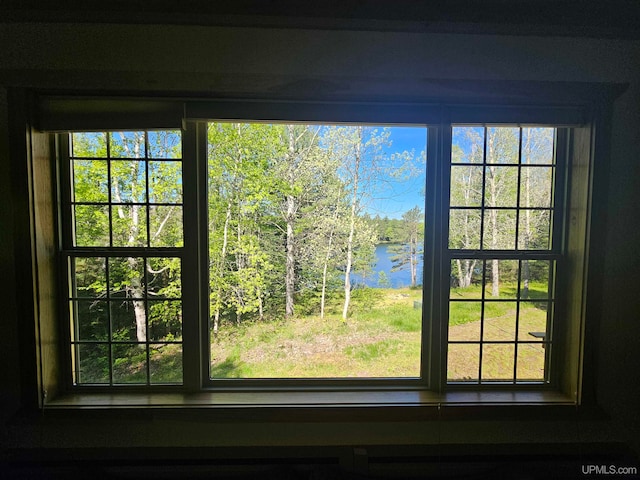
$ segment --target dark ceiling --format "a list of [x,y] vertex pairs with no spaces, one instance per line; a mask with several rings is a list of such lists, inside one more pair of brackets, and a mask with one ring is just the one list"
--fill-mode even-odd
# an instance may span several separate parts
[[304,28],[397,31],[436,33],[440,32],[493,34],[579,36],[640,39],[640,0],[396,0],[195,0],[187,1],[171,0],[115,0],[111,1],[77,0],[50,3],[39,0],[0,0],[0,22],[62,22],[85,23],[182,24],[276,28]]

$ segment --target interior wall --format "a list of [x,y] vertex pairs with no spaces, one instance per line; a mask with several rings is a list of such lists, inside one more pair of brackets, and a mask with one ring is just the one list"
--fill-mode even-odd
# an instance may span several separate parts
[[[606,250],[595,254],[604,257],[606,275],[602,290],[589,292],[598,299],[600,328],[597,340],[597,399],[610,419],[578,424],[570,418],[560,426],[549,422],[512,422],[507,429],[494,422],[457,422],[446,430],[450,443],[532,442],[622,440],[639,450],[640,358],[640,297],[637,293],[640,235],[637,208],[640,203],[640,191],[637,187],[640,157],[640,41],[524,36],[520,37],[359,31],[203,27],[24,23],[0,25],[0,60],[0,242],[5,301],[1,312],[3,329],[0,363],[4,365],[1,413],[4,421],[16,412],[19,386],[17,323],[31,321],[16,311],[15,271],[29,266],[12,263],[14,243],[29,241],[13,235],[6,96],[4,86],[23,86],[41,89],[136,92],[153,90],[174,93],[193,91],[209,95],[338,97],[355,96],[407,99],[424,97],[435,87],[456,96],[446,79],[611,82],[629,82],[629,89],[615,102],[609,171],[610,181],[607,208],[596,205],[597,215],[607,215]],[[128,423],[126,442],[139,446],[177,444],[217,445],[314,443],[323,444],[426,443],[434,441],[433,425],[419,423],[335,424],[275,425],[266,424],[216,425],[180,424],[176,436],[149,435],[150,422]],[[85,435],[86,426],[55,424],[45,433],[13,426],[5,439],[25,446],[82,446],[88,437],[95,446],[120,445],[122,431],[111,430]],[[208,434],[217,428],[220,435]]]

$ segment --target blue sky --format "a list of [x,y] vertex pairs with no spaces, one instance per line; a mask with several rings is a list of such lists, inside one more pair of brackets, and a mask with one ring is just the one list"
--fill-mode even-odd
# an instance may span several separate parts
[[425,163],[427,139],[427,127],[394,127],[389,127],[390,134],[389,138],[391,145],[385,148],[385,153],[390,156],[395,153],[400,153],[404,151],[414,151],[414,174],[402,181],[391,178],[384,182],[384,186],[377,192],[371,192],[373,199],[366,204],[366,211],[373,216],[377,214],[382,217],[387,216],[391,218],[400,218],[404,212],[418,205],[424,212],[424,192],[426,177],[426,167]]

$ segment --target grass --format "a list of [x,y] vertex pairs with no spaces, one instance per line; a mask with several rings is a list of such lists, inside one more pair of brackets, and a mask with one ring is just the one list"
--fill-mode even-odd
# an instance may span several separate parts
[[359,289],[354,291],[351,317],[344,323],[340,317],[341,303],[336,297],[329,303],[326,316],[323,320],[316,314],[301,315],[288,321],[262,322],[248,322],[232,328],[221,328],[217,338],[212,339],[212,377],[217,378],[307,378],[355,377],[414,377],[419,375],[421,333],[421,310],[413,308],[413,302],[421,299],[422,291],[408,289]]
[[[219,333],[211,342],[211,378],[349,378],[418,377],[420,372],[422,311],[413,304],[422,300],[422,290],[405,288],[401,289],[359,289],[354,291],[350,317],[345,323],[341,318],[342,302],[339,295],[331,296],[327,306],[327,315],[321,320],[311,298],[302,303],[297,316],[289,320],[247,321],[237,325],[223,323]],[[529,301],[520,303],[520,316],[516,333],[516,287],[508,284],[501,285],[501,301],[491,301],[490,291],[485,294],[484,315],[484,329],[479,328],[482,312],[481,287],[451,290],[449,340],[479,342],[482,334],[483,340],[532,341],[529,332],[546,330],[546,313],[546,285],[531,283]],[[165,344],[150,350],[148,369],[152,383],[179,383],[182,379],[182,345]],[[145,383],[147,374],[146,351],[138,347],[114,345],[113,377],[117,383]],[[498,380],[511,378],[514,370],[514,346],[484,344],[482,352],[483,380]],[[448,373],[450,379],[477,379],[480,354],[480,344],[453,344],[449,346]],[[518,378],[542,379],[544,365],[544,351],[540,345],[520,344],[518,351]],[[88,352],[81,364],[84,381],[102,383],[109,380],[108,356],[106,350]]]

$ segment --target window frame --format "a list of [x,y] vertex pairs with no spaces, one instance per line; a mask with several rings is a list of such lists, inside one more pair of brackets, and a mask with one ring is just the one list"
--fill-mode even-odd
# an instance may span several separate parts
[[[447,147],[447,139],[446,126],[451,124],[451,118],[455,117],[456,108],[462,108],[463,112],[475,111],[479,106],[472,106],[471,110],[467,110],[467,106],[461,107],[455,106],[448,109],[439,104],[438,109],[446,114],[440,115],[441,119],[448,117],[447,121],[442,121],[433,129],[429,129],[429,139],[428,148],[430,152],[434,151],[440,154],[441,158],[446,158],[446,150],[451,147],[449,138],[449,147]],[[438,369],[442,372],[443,366],[441,350],[439,354],[435,354],[438,350],[433,349],[434,355],[430,356],[432,360],[427,361],[428,368],[423,370],[423,377],[428,380],[431,386],[430,390],[436,393],[443,393],[450,390],[450,387],[443,388],[442,381],[434,382]],[[440,349],[443,346],[437,341],[438,333],[442,335],[442,324],[438,322],[430,322],[427,329],[423,329],[423,340],[428,335],[430,342],[430,348],[436,348]],[[197,390],[202,391],[203,381],[203,371],[196,374],[190,373],[189,380],[185,374],[183,391],[192,391]],[[192,147],[194,151],[206,152],[206,145],[202,145],[202,141],[198,139],[198,135],[195,134],[193,126],[198,122],[192,122],[190,118],[188,124],[184,132],[183,141],[190,136],[195,135],[195,141],[191,142],[185,141],[185,144],[189,143]],[[427,309],[427,304],[434,313],[442,310],[441,302],[432,292],[428,294],[425,293],[425,299],[423,311]],[[442,208],[442,199],[436,198],[432,206],[425,210],[425,221],[428,222],[430,217],[433,221],[438,215],[438,208]],[[577,393],[580,388],[582,379],[579,371],[576,378],[577,382],[569,382],[571,389],[561,388],[577,401],[580,397]],[[431,259],[437,257],[439,247],[433,244],[433,248],[429,248],[430,243],[425,235],[425,262],[428,254]],[[584,121],[577,124],[580,128],[584,128],[590,140],[593,134],[592,130],[595,119],[590,119],[588,122]],[[199,353],[193,354],[193,358],[198,357],[202,360],[202,345],[206,343],[206,339],[203,338],[187,340],[185,337],[185,348],[188,341],[195,345],[195,343],[200,343]],[[586,186],[584,186],[587,190],[585,199],[590,202],[591,195],[591,183],[593,180],[592,172],[590,169],[586,179]],[[185,215],[185,230],[195,228],[197,231],[197,223],[202,221],[202,214],[197,218],[193,218],[192,224],[188,227],[186,219],[190,215]],[[588,157],[588,164],[592,169],[593,163],[594,147],[590,143],[587,153]],[[498,112],[505,112],[505,108],[511,115],[516,107],[510,106],[496,106]],[[585,234],[588,239],[589,233],[588,229],[591,212],[587,209],[586,214],[586,218],[584,222],[586,229]],[[444,270],[442,266],[434,268],[433,276],[442,278],[444,274]],[[581,369],[583,354],[581,353],[576,357],[569,359],[576,364]],[[584,328],[582,316],[584,315],[584,310],[580,314],[581,318],[577,320],[577,326],[581,332]],[[534,110],[538,115],[543,109],[536,107],[532,109],[525,105],[525,109],[529,114]],[[592,112],[584,114],[584,108],[580,106],[579,110],[585,119],[589,119]],[[428,175],[427,180],[427,187],[429,186],[430,180],[434,182],[437,175]],[[197,178],[196,182],[198,185],[198,192],[201,192],[203,180]],[[583,284],[579,289],[584,303],[584,297],[586,294]],[[434,228],[431,235],[437,235],[438,224],[434,222]],[[126,387],[126,392],[131,392],[135,389],[131,387]],[[427,159],[429,165],[429,159],[434,159],[433,155],[428,154]],[[196,308],[202,312],[202,301]],[[201,277],[207,273],[199,269]],[[575,286],[576,282],[572,283],[568,280],[563,281]],[[185,148],[184,158],[187,158],[188,154]],[[304,389],[308,389],[311,385],[303,385]],[[569,230],[569,221],[564,227]],[[297,104],[295,102],[290,105],[294,108]],[[571,187],[567,187],[570,194],[571,192]],[[577,110],[572,107],[567,110]],[[531,120],[531,115],[529,115],[527,120]],[[469,123],[471,122],[465,121],[459,123]],[[187,202],[185,197],[185,211]],[[567,285],[564,285],[563,289],[567,289]],[[391,389],[398,389],[394,385]],[[77,386],[70,390],[77,390]],[[582,336],[579,344],[582,345]],[[566,350],[563,355],[567,357]],[[574,136],[572,131],[569,136]],[[279,385],[277,389],[283,389]],[[575,392],[569,391],[575,388]],[[185,236],[185,247],[186,245],[186,234]],[[396,104],[392,109],[397,108]],[[588,255],[588,248],[585,253]],[[185,358],[185,365],[188,363]],[[568,150],[573,150],[573,146]],[[572,155],[569,151],[567,155]],[[31,177],[34,172],[30,172]],[[184,350],[186,355],[187,348]],[[551,124],[556,122],[547,122]],[[316,108],[317,104],[312,107]],[[564,111],[564,106],[561,110]],[[60,188],[60,183],[57,187]],[[426,206],[429,206],[428,201]],[[583,347],[580,347],[581,352]],[[558,384],[563,383],[558,381]],[[424,387],[419,388],[424,390]],[[522,122],[528,124],[529,122]],[[370,388],[368,385],[366,388]],[[225,390],[223,387],[221,390]],[[114,391],[110,389],[109,391]]]

